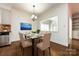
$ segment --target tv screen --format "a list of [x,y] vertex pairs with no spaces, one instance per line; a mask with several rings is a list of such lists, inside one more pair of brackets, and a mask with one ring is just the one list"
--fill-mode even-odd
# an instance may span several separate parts
[[23,30],[32,30],[32,25],[28,23],[21,23],[20,25],[20,29]]

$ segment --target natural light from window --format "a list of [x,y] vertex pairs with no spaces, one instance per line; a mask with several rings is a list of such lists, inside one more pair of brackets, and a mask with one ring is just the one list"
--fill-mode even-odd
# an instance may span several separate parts
[[40,24],[40,30],[43,31],[52,31],[57,32],[58,30],[58,16],[54,16],[56,17],[49,18],[41,21]]

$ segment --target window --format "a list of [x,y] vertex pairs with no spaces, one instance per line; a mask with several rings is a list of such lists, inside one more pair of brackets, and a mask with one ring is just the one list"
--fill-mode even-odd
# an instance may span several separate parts
[[56,17],[53,17],[49,20],[51,20],[51,26],[50,31],[58,31],[58,16],[54,16]]
[[41,24],[40,27],[41,31],[52,31],[57,32],[58,30],[58,16],[54,16],[56,17],[49,18],[41,21],[40,24]]
[[41,24],[41,31],[49,31],[49,25],[47,24]]

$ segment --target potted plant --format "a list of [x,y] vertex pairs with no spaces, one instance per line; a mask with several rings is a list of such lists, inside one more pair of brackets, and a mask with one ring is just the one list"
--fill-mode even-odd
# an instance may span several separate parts
[[40,29],[37,29],[37,34],[41,33],[40,32]]

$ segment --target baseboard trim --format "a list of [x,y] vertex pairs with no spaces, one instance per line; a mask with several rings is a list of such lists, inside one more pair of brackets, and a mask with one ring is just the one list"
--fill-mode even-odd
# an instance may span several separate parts
[[67,48],[69,47],[56,43],[51,41],[50,40],[51,44],[57,44],[55,45],[62,47]]

